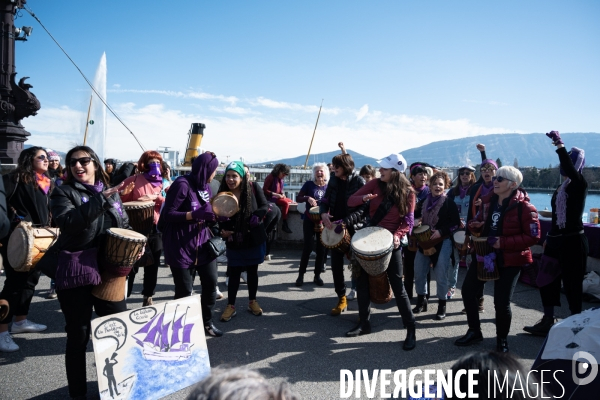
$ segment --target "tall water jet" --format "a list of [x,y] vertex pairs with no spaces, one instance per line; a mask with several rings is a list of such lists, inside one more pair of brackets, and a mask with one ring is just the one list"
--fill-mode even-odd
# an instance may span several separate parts
[[[89,111],[89,117],[86,122],[87,132],[85,139],[85,143],[95,151],[102,162],[105,158],[106,130],[106,107],[104,104],[92,90],[91,93],[91,107]],[[93,86],[101,97],[107,102],[107,73],[106,54],[103,53],[93,81]]]

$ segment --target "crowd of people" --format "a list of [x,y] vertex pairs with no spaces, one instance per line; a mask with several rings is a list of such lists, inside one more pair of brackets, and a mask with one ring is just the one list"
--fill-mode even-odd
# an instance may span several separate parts
[[[193,295],[195,275],[200,276],[202,313],[206,335],[218,337],[224,334],[214,323],[213,308],[221,294],[218,287],[217,254],[211,249],[211,238],[220,237],[225,241],[228,283],[226,307],[219,319],[224,323],[236,316],[236,298],[242,278],[248,285],[248,311],[259,317],[263,312],[257,301],[260,263],[270,259],[270,243],[280,217],[284,232],[292,232],[287,222],[291,201],[282,190],[290,166],[277,164],[262,186],[250,179],[248,168],[240,161],[229,162],[219,185],[213,183],[220,162],[215,154],[207,151],[194,159],[190,173],[171,181],[169,166],[156,151],[145,151],[136,163],[124,163],[118,170],[114,159],[100,160],[92,148],[78,145],[67,152],[63,169],[57,152],[35,146],[22,151],[15,171],[3,176],[6,221],[0,225],[3,236],[1,249],[6,277],[0,296],[11,308],[0,322],[0,352],[18,351],[11,334],[44,331],[46,326],[26,319],[41,272],[53,279],[50,295],[57,296],[65,321],[67,337],[65,362],[70,396],[76,398],[86,395],[85,349],[90,337],[92,310],[100,317],[124,311],[137,273],[143,267],[143,306],[152,305],[161,257],[172,272],[175,299]],[[476,145],[481,154],[478,180],[473,166],[460,167],[454,187],[447,173],[428,163],[416,161],[409,165],[401,154],[392,154],[378,161],[378,169],[366,164],[359,169],[341,144],[342,153],[334,156],[330,165],[315,163],[312,179],[304,184],[297,197],[298,204],[306,203],[302,226],[304,242],[295,286],[303,286],[311,252],[316,251],[313,283],[322,286],[328,252],[331,259],[331,269],[337,301],[330,314],[336,317],[347,310],[348,301],[357,299],[359,321],[346,335],[352,337],[371,333],[371,300],[374,294],[373,275],[351,251],[350,240],[361,229],[374,228],[391,233],[391,255],[378,278],[393,295],[406,331],[403,349],[409,351],[417,346],[415,315],[427,312],[431,300],[431,277],[436,283],[437,310],[433,319],[441,321],[446,317],[446,303],[461,285],[468,331],[454,343],[465,347],[483,340],[478,313],[483,311],[483,290],[487,280],[494,284],[494,302],[498,353],[509,352],[508,337],[511,326],[511,299],[521,268],[533,262],[530,248],[540,240],[539,214],[520,185],[523,178],[517,167],[500,167],[487,156],[484,145]],[[581,219],[588,187],[581,172],[586,160],[582,149],[567,150],[558,132],[553,131],[547,134],[556,146],[564,181],[552,197],[552,229],[547,237],[541,269],[548,281],[540,290],[544,317],[524,331],[544,337],[556,321],[553,308],[560,305],[560,290],[562,281],[572,314],[582,311],[582,283],[588,249]],[[147,242],[130,267],[117,269],[100,253],[109,241],[109,229],[135,230],[126,209],[129,202],[151,203],[151,226],[145,234]],[[7,259],[7,238],[21,221],[31,222],[35,226],[60,228],[60,235],[35,268],[25,272],[16,271]],[[229,217],[218,215],[210,200],[220,193],[235,197],[238,211]],[[100,294],[99,286],[128,276],[128,289],[122,294]],[[348,296],[344,266],[351,265],[351,289]],[[463,283],[457,282],[459,267],[468,267]],[[325,240],[340,236],[340,245],[332,245]],[[456,232],[463,232],[464,242],[458,242]]]

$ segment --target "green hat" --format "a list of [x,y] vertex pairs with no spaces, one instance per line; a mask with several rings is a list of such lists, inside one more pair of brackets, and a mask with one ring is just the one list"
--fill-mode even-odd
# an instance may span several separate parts
[[245,174],[244,164],[240,161],[233,161],[228,164],[226,168],[225,173],[227,173],[227,171],[232,170],[238,173],[242,178],[244,177],[246,173]]

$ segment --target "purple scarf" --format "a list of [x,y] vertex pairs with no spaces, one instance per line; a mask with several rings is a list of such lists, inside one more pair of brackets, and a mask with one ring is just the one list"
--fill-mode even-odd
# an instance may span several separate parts
[[484,182],[481,187],[481,196],[479,197],[484,197],[488,195],[493,189],[493,181],[489,183],[489,186]]
[[439,197],[435,198],[430,194],[428,196],[423,205],[422,218],[422,223],[428,225],[433,229],[435,228],[439,219],[438,215],[440,210],[444,203],[446,198],[446,194],[442,193]]
[[104,187],[104,185],[102,181],[98,181],[91,185],[82,183],[82,185],[92,192],[95,193],[100,193],[103,191]]
[[157,187],[162,185],[162,175],[160,165],[161,164],[153,163],[149,165],[148,164],[149,170],[149,171],[144,173],[143,175],[146,179],[147,181],[151,183],[152,186]]
[[460,199],[464,199],[467,193],[471,187],[471,185],[470,185],[465,188],[461,185],[460,187],[459,185],[459,193]]

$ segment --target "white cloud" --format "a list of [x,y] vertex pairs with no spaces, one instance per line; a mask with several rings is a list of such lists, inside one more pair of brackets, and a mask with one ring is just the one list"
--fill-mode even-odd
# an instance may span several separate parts
[[234,104],[240,100],[237,97],[233,96],[215,95],[203,92],[192,92],[194,91],[186,92],[179,91],[161,90],[154,90],[150,89],[146,90],[132,89],[123,89],[113,90],[115,89],[107,91],[113,93],[126,93],[145,94],[162,95],[171,97],[186,98],[190,98],[204,100],[217,100]]
[[120,84],[116,83],[112,85],[114,86],[113,87],[118,89],[122,86]]
[[356,114],[356,122],[358,122],[364,118],[366,116],[369,111],[369,108],[367,103],[360,108]]

